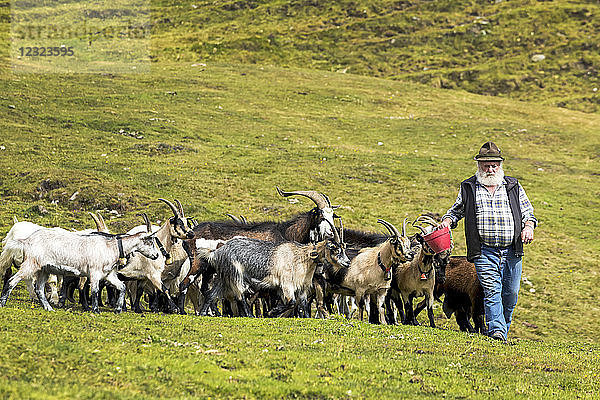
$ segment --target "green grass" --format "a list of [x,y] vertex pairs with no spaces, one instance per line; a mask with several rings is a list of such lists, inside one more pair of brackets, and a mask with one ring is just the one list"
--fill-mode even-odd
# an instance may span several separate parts
[[[48,314],[26,300],[21,287],[0,312],[0,364],[5,372],[0,380],[0,393],[7,398],[295,397],[526,398],[594,398],[598,385],[599,289],[597,228],[600,206],[600,143],[598,114],[553,107],[563,100],[570,108],[592,110],[593,100],[581,100],[595,78],[594,39],[581,43],[572,35],[595,23],[596,4],[553,2],[506,2],[498,3],[414,2],[403,12],[383,3],[377,13],[369,2],[366,17],[347,11],[350,3],[336,3],[325,10],[316,3],[200,3],[152,2],[153,18],[159,20],[152,37],[154,63],[149,74],[12,74],[5,59],[0,70],[0,237],[11,227],[13,216],[44,225],[78,229],[92,227],[87,211],[101,210],[112,232],[122,232],[142,222],[135,214],[145,210],[154,221],[166,219],[171,211],[156,198],[181,199],[187,214],[200,220],[225,218],[227,212],[254,220],[281,220],[312,207],[308,199],[292,204],[275,193],[276,184],[286,190],[319,189],[331,198],[348,227],[379,231],[377,217],[397,224],[424,211],[444,212],[454,202],[460,181],[474,173],[473,156],[484,141],[494,140],[505,152],[507,173],[520,179],[534,205],[539,222],[535,242],[526,248],[524,274],[534,286],[523,285],[511,332],[511,345],[506,346],[461,332],[435,308],[436,322],[442,329],[372,326],[355,321],[213,319],[189,316],[80,313],[78,308]],[[444,80],[451,69],[478,70],[477,79],[448,90],[433,87],[422,71],[421,51],[406,50],[407,59],[373,51],[368,34],[384,26],[418,42],[432,43],[444,33],[426,37],[434,27],[428,20],[447,18],[449,26],[485,15],[499,34],[526,33],[521,17],[546,16],[570,36],[568,57],[553,47],[567,65],[580,59],[591,61],[576,75],[570,67],[556,70],[559,92],[551,79],[543,91],[526,85],[497,97],[476,95],[460,89],[496,87],[502,74],[521,74],[532,65],[524,62],[534,50],[531,35],[520,35],[526,52],[502,42],[511,62],[478,51],[496,36],[478,36],[477,43],[467,44],[471,34],[457,35],[452,45],[441,43],[440,68],[430,74]],[[264,36],[293,22],[295,34],[281,34],[278,56],[259,46],[241,51],[249,31]],[[196,43],[213,43],[219,36],[222,44],[214,55],[191,49]],[[454,233],[457,254],[465,254],[462,223]],[[335,15],[342,28],[316,29]],[[468,46],[475,51],[471,58],[448,50]],[[413,72],[393,60],[414,64]],[[380,71],[367,71],[367,65],[388,69]],[[556,18],[569,10],[572,19]],[[351,66],[346,73],[331,72]]]
[[[163,0],[154,2],[153,49],[157,60],[219,61],[303,67],[414,81],[437,87],[467,90],[474,93],[507,97],[591,112],[598,112],[599,96],[598,91],[600,9],[598,3],[587,1],[539,1],[525,0],[496,2],[468,0],[418,1],[353,1],[321,2],[306,0],[289,2],[276,0],[246,1],[229,0],[209,2]],[[546,59],[536,62],[531,58],[542,53]]]
[[31,308],[26,300],[13,300],[9,306],[0,310],[1,328],[0,363],[3,367],[0,389],[3,398],[251,398],[405,398],[532,399],[597,398],[599,370],[598,345],[570,342],[512,340],[506,345],[478,335],[469,335],[451,330],[398,326],[376,326],[341,318],[328,320],[217,318],[169,315],[144,315],[103,313],[98,316],[73,310],[48,313],[35,306]]
[[[276,195],[276,184],[287,190],[312,189],[323,191],[338,205],[347,227],[378,230],[377,217],[398,223],[406,216],[414,218],[424,210],[443,212],[455,201],[459,181],[471,175],[475,166],[472,157],[485,140],[494,140],[507,156],[506,173],[519,177],[535,206],[540,225],[536,232],[536,242],[527,248],[523,272],[534,285],[535,293],[524,287],[516,316],[515,335],[530,338],[563,338],[596,341],[598,326],[596,297],[598,282],[595,258],[599,248],[593,223],[598,215],[598,116],[519,102],[472,95],[465,92],[442,91],[408,83],[317,71],[216,64],[201,68],[179,63],[161,65],[153,75],[106,76],[86,75],[29,75],[6,78],[0,108],[2,120],[2,193],[1,224],[7,232],[14,216],[46,225],[59,225],[77,229],[90,227],[89,210],[114,210],[123,216],[109,219],[112,231],[124,231],[140,223],[135,214],[143,209],[154,219],[164,219],[171,212],[156,198],[180,198],[188,214],[201,220],[221,218],[228,212],[254,220],[286,218],[311,206],[307,200],[293,205]],[[457,255],[464,253],[464,238],[461,227],[455,231]],[[140,132],[143,140],[119,134],[120,130]],[[49,213],[39,213],[42,205]]]

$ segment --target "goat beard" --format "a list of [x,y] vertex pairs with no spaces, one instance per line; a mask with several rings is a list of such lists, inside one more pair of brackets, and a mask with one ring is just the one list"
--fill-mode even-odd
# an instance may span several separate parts
[[485,186],[498,186],[502,184],[504,179],[504,171],[501,165],[495,173],[489,173],[485,172],[478,168],[476,175],[477,181],[481,184]]

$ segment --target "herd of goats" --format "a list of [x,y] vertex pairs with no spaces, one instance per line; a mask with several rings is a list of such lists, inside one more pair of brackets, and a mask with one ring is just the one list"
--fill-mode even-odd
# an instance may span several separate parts
[[[389,235],[344,228],[328,197],[316,191],[283,191],[277,187],[280,196],[303,196],[315,202],[315,208],[284,221],[249,222],[243,217],[230,216],[231,220],[198,222],[185,216],[181,202],[158,199],[170,207],[173,216],[159,226],[152,225],[144,213],[144,223],[123,234],[110,233],[101,215],[90,213],[96,224],[96,230],[71,231],[60,228],[46,228],[30,222],[16,221],[4,239],[0,262],[0,273],[4,278],[0,307],[5,305],[12,291],[21,280],[25,280],[32,300],[37,298],[45,310],[52,311],[52,305],[64,307],[67,300],[73,302],[75,290],[79,291],[78,300],[84,309],[98,312],[102,302],[101,290],[106,286],[105,302],[117,312],[127,310],[127,293],[132,311],[142,312],[141,299],[146,298],[151,311],[185,313],[186,298],[190,300],[197,315],[228,316],[311,317],[325,318],[336,311],[350,317],[357,311],[360,319],[366,314],[371,323],[417,325],[417,315],[426,307],[430,324],[434,328],[433,300],[443,301],[443,310],[448,318],[454,313],[460,330],[485,333],[482,290],[473,265],[461,256],[451,256],[451,249],[435,254],[423,237],[436,228],[439,222],[435,214],[423,214],[411,223],[419,231],[408,237],[406,218],[400,232],[393,224],[381,219],[377,221],[387,229]],[[413,301],[420,296],[425,298],[413,308]]]

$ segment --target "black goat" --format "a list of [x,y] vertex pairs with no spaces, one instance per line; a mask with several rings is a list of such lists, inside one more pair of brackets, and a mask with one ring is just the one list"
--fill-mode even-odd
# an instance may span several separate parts
[[208,295],[201,313],[205,314],[218,297],[225,298],[237,305],[239,313],[243,316],[253,316],[245,299],[245,295],[251,290],[255,293],[264,290],[276,290],[285,303],[271,311],[271,316],[282,316],[293,311],[297,305],[301,316],[306,316],[308,291],[311,286],[315,269],[325,261],[340,268],[346,268],[351,264],[344,251],[344,244],[334,229],[334,239],[326,239],[313,244],[302,244],[290,241],[278,243],[243,237],[231,239],[214,251],[208,250],[201,251],[200,257],[208,262],[217,272],[218,278]]
[[279,222],[273,221],[240,223],[240,221],[208,221],[199,223],[193,227],[195,238],[186,242],[185,247],[191,261],[191,269],[180,285],[179,308],[185,301],[185,293],[190,284],[202,275],[201,293],[206,296],[206,290],[215,271],[198,256],[196,240],[208,240],[215,241],[215,245],[237,236],[242,236],[277,243],[288,241],[294,241],[300,243],[315,243],[326,238],[333,238],[333,232],[331,227],[334,226],[334,208],[326,195],[315,191],[298,191],[286,192],[277,187],[278,193],[284,197],[299,195],[309,198],[315,203],[316,207],[307,212],[299,214],[286,221]]

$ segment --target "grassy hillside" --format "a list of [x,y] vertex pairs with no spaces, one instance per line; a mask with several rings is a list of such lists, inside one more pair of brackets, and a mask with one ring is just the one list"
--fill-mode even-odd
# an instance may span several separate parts
[[[455,200],[459,181],[474,172],[473,156],[484,141],[493,139],[505,151],[507,172],[520,178],[536,208],[540,222],[535,243],[528,247],[523,270],[534,286],[523,287],[514,330],[519,337],[597,340],[599,330],[597,255],[599,250],[594,222],[599,214],[599,140],[596,130],[600,116],[400,82],[335,73],[267,67],[210,64],[205,67],[184,63],[162,64],[150,75],[103,76],[93,75],[28,75],[6,76],[0,101],[2,131],[0,223],[6,232],[14,216],[43,224],[83,228],[91,225],[87,210],[105,210],[115,231],[125,230],[138,223],[135,213],[146,209],[154,219],[165,219],[170,210],[155,199],[179,197],[189,214],[201,219],[222,218],[225,213],[243,214],[252,220],[285,218],[310,207],[306,200],[293,205],[275,194],[276,184],[287,190],[312,189],[323,191],[342,207],[339,213],[349,227],[377,230],[377,217],[400,224],[404,217],[414,218],[425,209],[443,213]],[[464,239],[461,227],[455,231],[458,254],[464,253]]]
[[[383,3],[336,3],[324,9],[318,2],[153,2],[152,70],[147,74],[11,74],[6,58],[0,69],[0,234],[3,238],[15,216],[44,225],[80,229],[93,225],[86,212],[100,209],[113,232],[122,232],[142,222],[135,214],[145,210],[154,221],[166,219],[171,211],[156,198],[181,199],[187,214],[200,220],[222,218],[228,212],[253,220],[282,219],[312,207],[306,198],[292,204],[275,193],[276,184],[286,190],[314,189],[326,193],[339,208],[346,226],[379,231],[378,217],[398,224],[425,211],[443,212],[454,202],[460,181],[474,173],[473,156],[484,141],[493,140],[504,150],[507,173],[519,178],[534,204],[539,222],[535,242],[526,248],[523,283],[508,346],[459,332],[436,305],[436,320],[441,329],[418,327],[381,327],[337,319],[327,321],[214,319],[189,316],[81,313],[77,307],[49,314],[27,301],[22,286],[0,312],[1,364],[5,373],[0,381],[1,397],[32,398],[272,397],[339,398],[363,397],[538,398],[593,397],[598,391],[598,338],[600,334],[597,222],[600,215],[600,115],[555,107],[561,101],[571,108],[593,111],[596,97],[587,92],[595,76],[596,41],[569,40],[562,48],[551,34],[543,44],[560,55],[545,60],[555,73],[537,90],[528,78],[499,97],[475,95],[459,88],[487,93],[507,76],[551,76],[528,59],[538,49],[517,18],[546,15],[568,34],[588,30],[592,38],[597,5],[559,2],[506,2],[487,4],[445,2]],[[398,43],[425,43],[418,51],[398,52],[410,44],[392,48],[397,56],[374,50],[395,38]],[[433,51],[432,39],[444,37],[444,23],[464,33]],[[524,49],[493,41],[503,31],[519,33]],[[477,51],[485,44],[508,52],[504,65],[501,57]],[[454,233],[457,255],[465,252],[462,223]],[[398,33],[376,41],[377,25]],[[7,7],[1,7],[2,37],[7,39]],[[473,80],[451,78],[464,69]],[[272,47],[261,39],[276,31]],[[535,33],[548,31],[540,22]]]
[[308,399],[403,398],[534,399],[597,398],[599,370],[598,345],[575,343],[514,341],[508,346],[480,336],[472,336],[453,331],[426,328],[378,326],[341,319],[332,320],[199,318],[174,315],[115,315],[109,312],[96,316],[75,311],[58,311],[51,315],[39,309],[27,309],[27,302],[0,309],[1,328],[0,357],[3,373],[0,379],[0,394],[3,398],[52,399],[76,398],[89,399],[159,399],[220,398],[271,399],[291,398]]
[[[473,93],[499,96],[586,111],[596,112],[600,103],[598,73],[600,69],[600,4],[590,1],[536,1],[532,0],[498,1],[453,0],[433,1],[354,1],[321,2],[310,0],[289,1],[269,0],[200,2],[192,0],[177,1],[161,0],[152,3],[154,12],[153,41],[156,60],[221,61],[303,67],[414,81],[436,87],[464,89]],[[544,59],[538,62],[536,56],[543,55]]]

